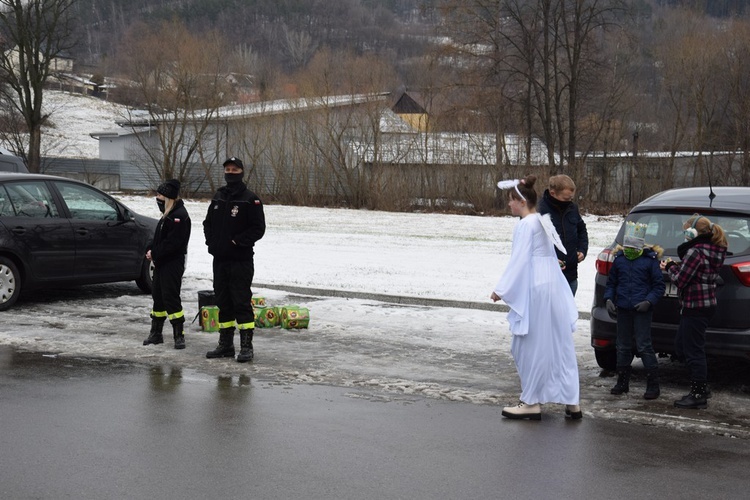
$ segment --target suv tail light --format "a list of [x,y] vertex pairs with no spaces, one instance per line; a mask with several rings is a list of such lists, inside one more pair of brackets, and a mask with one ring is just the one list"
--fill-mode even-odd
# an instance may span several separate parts
[[[615,257],[613,250],[605,247],[598,255],[595,263],[596,269],[599,274],[608,275],[613,262]],[[748,269],[748,273],[750,273],[750,269]],[[747,264],[750,266],[750,263]]]
[[738,278],[741,283],[745,286],[750,286],[750,262],[745,262],[731,265],[732,270]]

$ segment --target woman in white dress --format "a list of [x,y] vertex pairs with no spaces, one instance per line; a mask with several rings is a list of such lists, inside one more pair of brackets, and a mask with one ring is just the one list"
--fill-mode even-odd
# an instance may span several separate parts
[[566,252],[548,216],[540,216],[536,211],[537,194],[534,188],[536,176],[527,176],[524,180],[498,182],[500,188],[509,189],[509,206],[513,215],[520,216],[521,220],[514,229],[511,258],[491,297],[493,301],[503,300],[510,308],[508,319],[512,336],[511,351],[520,377],[522,390],[519,405],[504,408],[501,414],[507,418],[541,420],[541,403],[556,403],[566,405],[565,416],[576,419],[583,417],[579,405],[579,380],[573,335],[578,317],[577,308],[570,288],[562,272],[555,251],[555,246]]

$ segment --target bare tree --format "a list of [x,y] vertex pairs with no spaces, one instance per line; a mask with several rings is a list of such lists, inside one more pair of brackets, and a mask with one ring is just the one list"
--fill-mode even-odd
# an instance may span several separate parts
[[[573,168],[576,163],[580,136],[578,124],[584,110],[584,103],[597,94],[600,108],[585,111],[605,116],[618,97],[612,86],[602,88],[599,84],[613,62],[604,51],[602,41],[610,28],[617,26],[619,13],[624,11],[625,1],[616,0],[444,0],[442,7],[457,46],[464,48],[463,53],[467,67],[476,74],[477,90],[495,102],[498,115],[514,110],[519,113],[513,122],[524,134],[542,136],[548,147],[550,164],[558,169]],[[585,91],[586,101],[580,97]],[[609,95],[613,99],[602,99]]]
[[56,64],[76,43],[73,26],[72,7],[77,0],[0,0],[0,96],[12,115],[21,118],[28,134],[28,143],[23,151],[17,143],[18,150],[31,172],[39,172],[41,165],[41,135],[42,127],[49,117],[43,110],[43,89],[51,74],[58,70]]
[[[353,206],[361,207],[367,203],[367,197],[374,194],[373,186],[366,186],[363,172],[349,159],[352,143],[364,144],[374,152],[374,160],[377,164],[380,147],[380,120],[384,104],[378,95],[394,86],[396,79],[392,66],[381,58],[371,55],[359,56],[346,52],[323,50],[316,55],[299,79],[307,83],[302,88],[302,92],[321,103],[320,109],[307,117],[302,123],[304,127],[304,137],[299,143],[308,149],[306,155],[317,163],[321,177],[326,179],[328,189],[334,196],[344,199]],[[369,95],[373,98],[344,106],[333,105],[328,96],[337,95],[344,96]]]
[[122,45],[123,49],[121,56],[124,66],[135,81],[134,92],[138,102],[147,112],[145,119],[131,114],[129,118],[131,126],[145,125],[148,132],[134,134],[147,158],[151,174],[156,174],[156,180],[176,178],[184,182],[192,164],[201,163],[206,170],[215,164],[218,151],[202,151],[204,145],[217,143],[214,136],[221,133],[216,117],[220,107],[231,101],[231,91],[223,61],[227,52],[219,33],[193,34],[177,20],[154,26],[136,25],[128,34]]
[[[686,149],[697,152],[697,173],[695,180],[701,184],[707,181],[707,162],[712,161],[703,154],[723,149],[729,145],[722,132],[730,121],[729,112],[740,97],[732,89],[732,73],[737,74],[727,62],[737,54],[736,50],[735,34],[729,32],[723,23],[707,23],[705,17],[693,11],[673,11],[670,18],[677,22],[662,33],[663,38],[658,50],[662,81],[662,90],[668,104],[669,122],[672,126],[670,148],[673,158],[679,150]],[[734,69],[739,69],[735,62]]]
[[282,34],[281,41],[288,58],[292,67],[297,68],[302,66],[308,62],[318,47],[313,41],[312,37],[307,32],[297,32],[285,25],[283,25],[281,29]]
[[750,69],[746,63],[750,58],[750,21],[744,19],[734,21],[728,33],[732,41],[730,48],[724,54],[728,75],[730,94],[728,114],[730,120],[731,142],[733,149],[741,155],[740,162],[741,168],[739,178],[734,180],[741,185],[750,185],[750,122],[747,118],[750,114]]

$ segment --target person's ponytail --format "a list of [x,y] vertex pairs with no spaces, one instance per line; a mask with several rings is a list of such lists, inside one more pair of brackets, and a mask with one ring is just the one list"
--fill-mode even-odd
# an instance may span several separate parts
[[720,225],[711,223],[709,227],[712,235],[711,240],[713,244],[726,248],[728,245],[726,235],[723,229]]

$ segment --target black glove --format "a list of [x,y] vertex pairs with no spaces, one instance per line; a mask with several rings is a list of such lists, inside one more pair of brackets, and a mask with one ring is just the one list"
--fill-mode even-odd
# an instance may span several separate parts
[[608,299],[606,302],[606,307],[607,311],[611,316],[615,316],[617,312],[617,309],[615,305],[612,301],[613,300]]
[[651,305],[649,301],[644,301],[637,303],[635,306],[635,310],[638,312],[645,312],[649,310]]

